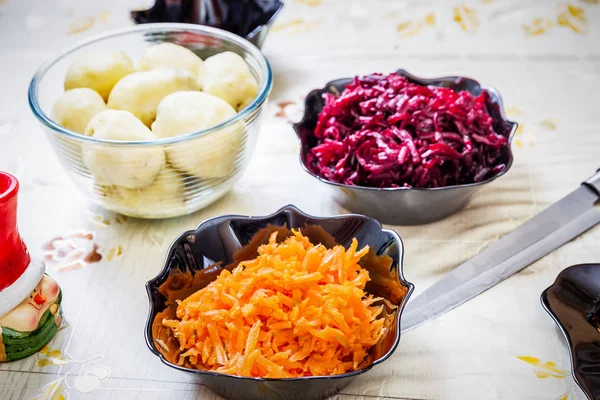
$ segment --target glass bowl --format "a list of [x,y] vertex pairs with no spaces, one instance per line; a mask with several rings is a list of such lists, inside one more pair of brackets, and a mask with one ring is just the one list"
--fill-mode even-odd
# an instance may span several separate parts
[[[150,351],[168,366],[196,376],[200,382],[225,399],[236,400],[320,400],[333,395],[348,385],[355,378],[388,359],[396,349],[400,341],[402,312],[415,287],[405,279],[402,268],[404,250],[402,240],[395,231],[384,229],[378,221],[362,215],[342,215],[331,217],[315,217],[304,213],[291,204],[268,216],[254,217],[231,215],[220,216],[203,222],[194,230],[184,232],[175,239],[167,254],[163,269],[157,276],[145,284],[149,300],[149,311],[145,332],[145,338]],[[368,245],[373,252],[360,261],[361,266],[369,271],[370,279],[365,288],[366,292],[385,299],[397,307],[395,311],[386,309],[385,313],[393,316],[393,322],[386,334],[371,349],[367,360],[356,370],[342,374],[325,376],[309,376],[283,379],[244,377],[187,368],[163,354],[165,346],[179,348],[178,340],[169,335],[157,316],[167,310],[165,293],[169,293],[170,300],[181,300],[210,283],[225,269],[232,270],[238,263],[255,257],[258,246],[267,242],[271,233],[277,231],[281,241],[290,229],[298,229],[314,243],[320,243],[330,248],[338,244],[348,248],[353,238],[357,239],[360,247]]]
[[[199,25],[172,23],[143,24],[92,38],[69,49],[45,64],[34,75],[29,88],[28,96],[31,109],[42,125],[59,159],[76,186],[93,202],[108,210],[134,217],[147,218],[166,218],[188,214],[207,206],[223,196],[234,184],[244,171],[255,146],[262,112],[266,105],[272,85],[272,72],[267,60],[256,47],[244,39],[223,30]],[[50,117],[53,104],[63,91],[63,83],[68,65],[82,54],[108,48],[122,50],[135,62],[148,46],[163,42],[171,42],[190,49],[203,59],[225,51],[235,52],[244,58],[258,84],[258,94],[254,100],[232,118],[214,127],[185,135],[147,141],[114,141],[85,136],[60,126]],[[90,153],[102,158],[105,162],[96,164],[93,175],[85,160]],[[106,173],[121,176],[117,179],[106,179]],[[121,186],[121,178],[136,185]],[[169,160],[176,160],[177,168],[171,166]]]

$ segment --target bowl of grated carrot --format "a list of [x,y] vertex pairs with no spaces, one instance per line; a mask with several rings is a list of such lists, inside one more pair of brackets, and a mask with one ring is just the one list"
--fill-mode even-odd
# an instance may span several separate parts
[[148,348],[168,366],[197,375],[207,388],[228,399],[323,399],[338,392],[357,376],[389,358],[397,347],[400,339],[401,314],[414,286],[404,279],[402,271],[403,244],[396,232],[384,229],[376,220],[360,215],[345,215],[327,218],[308,216],[293,206],[287,206],[271,215],[263,217],[223,216],[204,221],[196,230],[184,232],[171,244],[162,272],[146,284],[150,308],[145,334]]

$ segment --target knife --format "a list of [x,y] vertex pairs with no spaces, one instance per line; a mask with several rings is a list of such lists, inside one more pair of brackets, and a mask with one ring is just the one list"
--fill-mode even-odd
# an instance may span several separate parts
[[579,188],[535,216],[449,273],[407,304],[407,309],[402,319],[402,332],[411,330],[453,309],[528,266],[594,226],[600,222],[600,169],[596,174],[584,182]]

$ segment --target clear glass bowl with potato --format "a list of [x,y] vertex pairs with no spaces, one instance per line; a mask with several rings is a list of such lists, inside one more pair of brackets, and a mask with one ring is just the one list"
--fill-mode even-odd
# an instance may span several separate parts
[[262,112],[266,105],[272,85],[272,72],[266,59],[257,48],[244,39],[223,30],[191,24],[161,24],[143,25],[112,32],[88,40],[66,51],[42,66],[34,76],[29,87],[29,103],[34,114],[42,124],[58,157],[77,187],[92,201],[109,210],[131,216],[143,218],[166,218],[188,214],[207,206],[221,197],[230,189],[243,172],[255,147]]

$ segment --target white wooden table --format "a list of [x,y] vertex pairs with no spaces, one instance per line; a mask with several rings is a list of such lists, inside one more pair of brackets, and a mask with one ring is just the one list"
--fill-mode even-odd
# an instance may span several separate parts
[[[406,249],[405,272],[419,292],[466,259],[570,191],[600,166],[600,7],[597,0],[535,0],[525,1],[493,0],[437,1],[289,0],[264,48],[275,73],[275,86],[251,166],[230,194],[206,209],[186,217],[161,221],[129,220],[96,208],[80,195],[64,173],[29,108],[26,97],[29,81],[39,65],[58,51],[89,36],[130,25],[127,10],[148,6],[148,2],[130,1],[0,0],[0,168],[20,178],[20,229],[35,258],[49,254],[45,243],[78,231],[92,232],[103,260],[94,264],[66,266],[58,252],[49,255],[48,272],[58,280],[64,291],[64,315],[69,325],[60,331],[44,352],[20,361],[0,365],[0,399],[214,399],[218,398],[185,374],[166,367],[148,351],[142,335],[148,307],[143,284],[160,270],[168,245],[182,231],[194,227],[206,218],[226,213],[265,215],[290,202],[315,215],[330,215],[344,212],[298,164],[298,144],[288,121],[298,118],[302,95],[334,78],[402,68],[421,76],[468,75],[497,87],[504,96],[509,116],[522,124],[514,145],[516,162],[509,173],[481,191],[467,209],[444,221],[420,227],[394,227],[404,239]],[[490,400],[494,399],[569,400],[585,398],[570,376],[570,360],[563,338],[541,306],[538,297],[562,269],[576,263],[600,261],[600,228],[596,228],[459,308],[406,335],[392,358],[356,380],[335,399],[381,399]],[[54,241],[55,248],[70,245],[89,250],[92,241]]]

